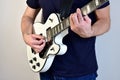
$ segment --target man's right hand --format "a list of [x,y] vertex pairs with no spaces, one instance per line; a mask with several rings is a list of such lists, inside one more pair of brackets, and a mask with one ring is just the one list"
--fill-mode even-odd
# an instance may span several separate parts
[[24,34],[24,39],[25,43],[31,47],[36,53],[40,53],[44,48],[46,43],[45,39],[46,38],[40,35],[34,34]]

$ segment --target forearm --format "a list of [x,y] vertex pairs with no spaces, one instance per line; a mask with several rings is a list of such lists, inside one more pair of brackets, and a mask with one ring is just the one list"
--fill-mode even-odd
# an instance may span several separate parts
[[33,9],[29,7],[27,7],[23,15],[21,22],[21,30],[24,38],[25,33],[26,34],[32,34],[33,33],[32,29],[33,31],[33,24],[35,19],[37,15],[40,10],[41,9]]
[[21,30],[24,37],[24,34],[31,34],[32,33],[32,29],[34,20],[29,17],[25,16],[22,17],[21,26]]
[[98,36],[103,34],[107,32],[108,30],[109,32],[110,26],[110,19],[108,18],[106,19],[102,19],[98,20],[95,24],[94,23],[92,27],[93,33],[92,37],[93,36]]
[[92,26],[93,34],[92,36],[98,36],[103,34],[107,32],[108,30],[109,32],[110,26],[110,6],[109,6],[105,7],[106,8],[96,10],[96,14],[97,20]]

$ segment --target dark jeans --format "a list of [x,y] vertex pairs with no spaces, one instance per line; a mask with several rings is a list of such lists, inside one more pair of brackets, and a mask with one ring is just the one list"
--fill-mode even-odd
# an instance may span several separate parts
[[59,76],[54,76],[50,74],[47,74],[44,73],[40,74],[40,80],[96,80],[97,75],[93,73],[93,74],[86,75],[81,77],[59,77],[61,76],[57,77]]

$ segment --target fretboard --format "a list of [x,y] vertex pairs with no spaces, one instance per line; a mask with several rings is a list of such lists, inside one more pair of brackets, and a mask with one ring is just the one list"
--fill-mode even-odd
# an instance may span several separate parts
[[[83,7],[82,6],[81,11],[84,17],[85,14],[86,15],[90,14],[92,12],[107,2],[109,1],[107,0],[93,0],[91,1]],[[51,29],[50,33],[52,38],[53,37],[54,37],[58,34],[66,29],[70,26],[69,17],[67,18],[62,21],[57,25]]]

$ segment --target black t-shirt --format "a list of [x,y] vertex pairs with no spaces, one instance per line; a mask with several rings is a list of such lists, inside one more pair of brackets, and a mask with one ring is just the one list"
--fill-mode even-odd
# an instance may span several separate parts
[[[63,38],[63,43],[68,47],[67,51],[64,55],[56,56],[52,65],[48,72],[50,72],[55,75],[60,76],[80,76],[92,73],[96,73],[97,69],[98,69],[96,57],[95,52],[95,43],[96,37],[86,38],[82,38],[69,29],[69,33]],[[60,11],[60,0],[27,0],[27,2],[28,6],[35,9],[39,8],[43,8],[43,15],[44,21],[46,21],[50,14],[53,13],[59,13]],[[92,0],[74,0],[72,6],[70,10],[70,14],[71,13],[75,12],[77,8],[81,8],[82,7],[90,1]],[[96,20],[96,16],[94,12],[93,12],[89,14],[90,19],[91,17],[92,23],[93,25]],[[100,7],[101,8],[103,8],[109,5],[109,2],[107,2],[107,3]]]

